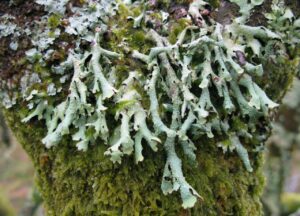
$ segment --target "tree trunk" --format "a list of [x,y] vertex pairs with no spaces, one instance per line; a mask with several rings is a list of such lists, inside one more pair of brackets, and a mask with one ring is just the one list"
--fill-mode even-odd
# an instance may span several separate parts
[[[9,125],[21,144],[32,160],[36,171],[35,180],[44,201],[47,215],[129,215],[196,215],[262,215],[262,207],[260,199],[264,185],[264,177],[262,172],[263,160],[263,153],[259,151],[252,151],[257,144],[257,140],[243,139],[243,144],[249,151],[249,156],[254,172],[248,172],[235,152],[223,154],[217,143],[222,140],[222,136],[213,139],[202,137],[194,141],[198,149],[196,153],[197,166],[189,161],[181,150],[176,150],[183,163],[183,169],[186,179],[203,198],[198,200],[194,208],[188,209],[182,209],[180,194],[164,195],[161,190],[161,181],[166,159],[166,155],[161,147],[156,153],[149,148],[145,148],[143,154],[146,160],[136,165],[132,156],[123,157],[121,164],[113,164],[108,157],[103,154],[108,148],[98,140],[96,145],[90,145],[86,152],[78,151],[70,136],[64,136],[58,145],[49,149],[41,142],[47,133],[45,123],[36,119],[26,124],[21,122],[27,113],[25,101],[19,100],[12,107],[3,111]],[[20,79],[27,69],[28,74],[37,69],[40,75],[44,73],[44,67],[24,60],[25,52],[33,46],[27,36],[18,36],[19,46],[16,52],[9,48],[12,39],[8,37],[1,38],[0,57],[0,76],[3,80],[13,82]],[[271,59],[263,59],[265,75],[257,80],[270,97],[275,101],[279,101],[285,93],[293,78],[297,62],[295,61],[296,51],[275,62]],[[46,14],[41,6],[31,1],[16,1],[9,7],[7,1],[0,3],[0,15],[8,13],[14,15],[19,26],[24,26],[27,21],[31,22]],[[238,6],[227,2],[211,1],[214,8],[211,16],[220,22],[238,15]],[[48,64],[48,68],[64,58],[69,50],[61,51],[61,42],[74,40],[73,36],[62,35],[62,37],[54,41],[53,48],[58,52]],[[270,11],[271,1],[266,1],[263,5],[255,9],[250,21],[250,25],[265,25],[266,21],[263,17],[264,13]],[[257,128],[268,135],[269,122],[265,121]],[[15,88],[4,87],[12,96],[14,92],[19,91],[21,87],[17,83]],[[293,9],[299,6],[296,1],[286,1]],[[52,25],[56,25],[56,19],[52,14],[52,19],[47,20]],[[79,6],[85,1],[71,1],[75,5]],[[159,3],[159,7],[173,7],[168,4]],[[173,1],[175,2],[188,4],[189,1]],[[108,46],[113,49],[112,41]],[[58,79],[53,74],[52,80]],[[138,44],[142,48],[143,44]],[[218,6],[219,10],[215,11]]]

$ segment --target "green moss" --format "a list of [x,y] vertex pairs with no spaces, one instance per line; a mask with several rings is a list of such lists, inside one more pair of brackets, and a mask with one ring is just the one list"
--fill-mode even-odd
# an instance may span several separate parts
[[134,14],[129,9],[126,5],[119,1],[118,14],[120,17],[126,20],[127,20],[128,16],[133,16]]
[[132,39],[131,42],[136,44],[138,46],[142,46],[146,39],[145,34],[145,33],[141,31],[137,31],[132,35]]
[[168,40],[169,38],[169,40],[172,44],[176,43],[178,35],[188,26],[190,26],[190,20],[185,18],[182,18],[178,20],[175,22],[174,20],[171,24],[169,35]]
[[[165,161],[163,152],[155,153],[146,148],[144,152],[146,160],[138,165],[134,165],[133,157],[126,157],[121,165],[115,165],[103,154],[107,147],[100,142],[90,147],[90,151],[84,152],[78,152],[72,143],[67,137],[56,147],[48,150],[39,142],[45,133],[42,123],[34,124],[21,124],[19,114],[14,110],[6,111],[6,115],[10,124],[24,148],[33,160],[36,171],[36,182],[45,202],[48,215],[125,215],[184,215],[185,210],[181,209],[181,201],[179,195],[163,195],[159,187]],[[189,164],[187,160],[183,161],[184,173],[188,173],[187,179],[203,197],[204,201],[199,201],[194,209],[189,210],[191,215],[261,215],[261,208],[259,199],[262,189],[262,180],[261,162],[256,163],[254,174],[247,172],[238,158],[235,154],[223,155],[220,149],[216,148],[214,142],[207,140],[200,140],[196,142],[199,150],[197,153],[198,163],[196,170],[194,165]],[[261,155],[256,155],[256,161],[262,161]]]
[[33,69],[35,73],[42,74],[46,72],[47,74],[47,68],[46,68],[39,63],[35,63],[33,66]]
[[[266,90],[266,93],[272,98],[277,98],[277,100],[281,100],[286,93],[290,87],[292,83],[295,76],[297,69],[298,64],[299,66],[299,59],[296,58],[292,60],[288,57],[281,57],[283,58],[278,58],[278,62],[275,62],[271,59],[266,60],[264,64],[265,72],[264,76],[263,76],[262,80],[260,80],[262,86],[265,86]],[[269,80],[273,80],[273,82],[278,83],[275,85],[269,82]],[[280,88],[277,87],[280,86]]]
[[220,5],[220,0],[210,0],[208,1],[210,4],[211,5],[215,8],[218,8]]
[[57,28],[60,24],[61,22],[61,16],[57,14],[52,14],[48,19],[48,26],[52,28],[53,29]]
[[[147,38],[146,32],[140,29],[133,28],[133,20],[127,18],[130,16],[135,17],[141,13],[142,9],[140,8],[136,8],[133,10],[131,10],[123,4],[121,4],[117,15],[111,19],[109,24],[113,30],[113,34],[110,39],[109,44],[109,48],[115,51],[120,51],[120,45],[124,44],[123,45],[125,49],[124,52],[129,52],[135,49],[141,52],[146,53],[150,48],[152,44]],[[132,50],[127,50],[126,48],[130,48]]]
[[244,122],[239,118],[233,118],[232,121],[232,126],[233,130],[238,131],[242,130],[240,129],[246,129],[247,131],[247,124]]

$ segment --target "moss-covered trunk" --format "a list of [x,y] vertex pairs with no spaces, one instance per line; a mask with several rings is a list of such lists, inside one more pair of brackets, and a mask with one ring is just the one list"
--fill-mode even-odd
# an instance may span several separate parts
[[11,126],[19,140],[32,159],[36,170],[36,182],[43,198],[48,215],[129,215],[196,215],[262,215],[262,209],[260,198],[264,184],[264,178],[262,172],[263,159],[261,154],[251,154],[251,158],[254,162],[255,171],[251,173],[247,172],[239,158],[231,155],[223,155],[220,148],[217,148],[215,143],[205,140],[199,143],[199,150],[197,156],[198,164],[196,170],[192,165],[184,164],[187,179],[204,198],[203,202],[199,201],[193,210],[182,210],[180,197],[172,195],[166,196],[162,194],[160,187],[165,158],[161,155],[147,150],[145,162],[135,166],[133,159],[125,159],[121,165],[113,165],[109,158],[104,156],[105,146],[101,145],[94,146],[91,151],[85,153],[75,150],[67,139],[59,147],[50,150],[46,149],[40,141],[44,132],[42,125],[30,127],[19,124],[19,120],[16,112],[6,113]]
[[[261,151],[248,151],[254,171],[251,173],[246,170],[242,162],[236,154],[230,153],[223,154],[222,149],[217,146],[217,139],[202,138],[194,141],[197,147],[197,165],[191,163],[181,151],[177,150],[183,162],[183,169],[187,180],[204,199],[199,199],[194,208],[186,210],[181,207],[182,202],[179,195],[163,195],[161,188],[161,179],[166,160],[166,156],[162,149],[155,153],[146,147],[143,153],[145,160],[141,163],[135,165],[133,157],[124,157],[121,165],[113,164],[104,153],[108,148],[100,142],[90,146],[87,152],[78,151],[70,137],[64,137],[59,145],[47,150],[41,141],[47,132],[44,122],[36,120],[26,124],[20,122],[24,117],[24,102],[4,110],[7,121],[25,150],[32,159],[36,172],[36,183],[44,200],[47,215],[67,216],[74,215],[120,215],[124,216],[141,215],[159,215],[178,216],[191,215],[195,216],[218,215],[256,216],[263,214],[260,199],[264,184],[264,177],[262,173],[263,156]],[[265,76],[259,82],[274,100],[279,100],[285,92],[293,77],[295,62],[289,59],[295,57],[283,56],[276,64],[270,59],[263,59],[266,70]],[[22,70],[28,70],[27,66],[21,58],[24,57],[24,52],[30,48],[25,39],[19,42],[19,52],[13,52],[8,48],[9,38],[1,39],[1,66],[1,77],[7,80]],[[15,1],[15,5],[8,7],[8,1],[4,1],[6,5],[2,3],[3,13],[9,11],[17,16],[18,22],[21,26],[27,21],[34,20],[36,16],[43,15],[42,9],[31,1]],[[213,1],[213,7],[220,7],[219,12],[212,13],[212,17],[221,22],[227,23],[225,17],[234,17],[237,13],[237,6],[224,1]],[[271,1],[266,1],[264,5],[255,9],[251,25],[264,24],[263,13],[270,10]],[[60,42],[74,39],[65,35],[54,42],[54,48],[59,51],[48,64],[56,64],[66,53],[60,50]],[[257,145],[257,140],[242,139],[244,147],[251,149]],[[36,64],[28,69],[39,70],[40,75],[44,73],[44,67]],[[267,134],[268,124],[262,122],[258,129]],[[128,39],[130,46],[147,50],[143,43],[132,44]],[[172,40],[172,34],[182,27],[175,23],[170,33],[170,40]],[[139,32],[134,32],[135,41],[144,36]],[[115,42],[110,40],[107,47],[113,49],[114,43],[121,43],[122,41]],[[56,17],[52,17],[48,23],[55,26]],[[119,39],[118,33],[128,33],[123,29],[116,33],[115,38]],[[160,5],[168,5],[168,1],[158,1]],[[83,1],[70,1],[79,6]],[[138,64],[128,61],[136,67]],[[174,1],[181,3],[190,1]],[[238,122],[235,127],[240,126]]]

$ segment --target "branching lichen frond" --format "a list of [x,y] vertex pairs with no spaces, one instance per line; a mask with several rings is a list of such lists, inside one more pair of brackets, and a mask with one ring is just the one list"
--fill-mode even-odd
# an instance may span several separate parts
[[103,56],[108,57],[112,57],[117,58],[121,56],[118,54],[101,48],[98,41],[99,39],[99,33],[96,34],[96,39],[92,48],[92,60],[91,58],[92,69],[94,74],[95,80],[94,82],[93,93],[99,92],[100,89],[99,84],[100,83],[101,88],[103,96],[102,95],[103,99],[111,98],[117,91],[107,80],[104,75],[102,66],[99,64],[100,58]]

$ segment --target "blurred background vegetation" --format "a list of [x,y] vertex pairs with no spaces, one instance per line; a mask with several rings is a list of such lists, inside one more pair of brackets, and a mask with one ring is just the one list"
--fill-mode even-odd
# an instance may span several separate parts
[[24,216],[39,216],[43,215],[42,205],[40,205],[42,201],[37,191],[34,186],[34,170],[32,164],[30,160],[21,146],[17,142],[5,124],[2,114],[0,112],[0,216],[13,216],[17,215]]
[[[266,216],[300,216],[300,80],[295,80],[293,87],[284,99],[283,105],[279,111],[273,126],[273,134],[267,142],[265,167],[266,181],[266,188],[262,200],[264,207]],[[34,176],[34,171],[30,160],[14,138],[4,122],[2,114],[0,112],[0,216],[12,216],[16,215],[25,216],[43,216],[42,200],[34,186],[33,178]]]
[[273,132],[267,143],[265,167],[266,181],[266,189],[262,200],[265,208],[266,215],[278,216],[281,215],[285,216],[286,215],[300,216],[300,80],[295,80],[292,88],[283,100],[283,103],[276,118],[276,122],[273,126]]

